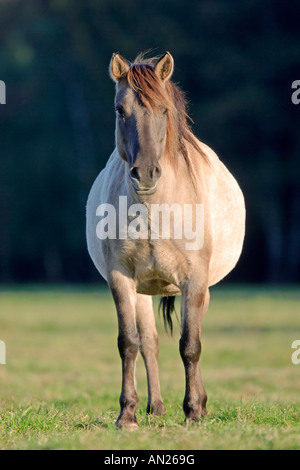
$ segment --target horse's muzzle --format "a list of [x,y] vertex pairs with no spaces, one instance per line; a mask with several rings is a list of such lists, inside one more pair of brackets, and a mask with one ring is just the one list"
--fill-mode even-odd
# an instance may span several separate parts
[[139,184],[130,177],[131,182],[133,187],[135,191],[138,195],[143,195],[145,196],[153,194],[156,192],[157,185],[158,181],[156,181],[154,185],[150,187],[145,187]]
[[156,182],[154,186],[155,187],[149,188],[135,189],[136,193],[139,195],[145,195],[143,196],[154,194],[156,192],[157,182]]
[[150,195],[155,193],[158,181],[161,175],[161,168],[158,163],[155,165],[151,165],[143,169],[141,166],[133,166],[130,170],[129,177],[133,186],[135,190],[138,195]]

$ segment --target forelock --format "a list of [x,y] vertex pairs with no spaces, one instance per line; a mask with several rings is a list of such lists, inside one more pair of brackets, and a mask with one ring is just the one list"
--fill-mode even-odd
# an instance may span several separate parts
[[136,93],[141,104],[147,108],[153,110],[161,108],[171,109],[174,107],[174,103],[170,97],[166,89],[157,76],[154,70],[154,66],[149,63],[134,63],[130,68],[127,75],[127,81],[131,89]]

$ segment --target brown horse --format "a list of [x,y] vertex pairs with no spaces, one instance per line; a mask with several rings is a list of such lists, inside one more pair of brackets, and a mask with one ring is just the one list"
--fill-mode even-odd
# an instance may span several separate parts
[[152,305],[152,295],[162,295],[165,318],[171,324],[170,316],[175,295],[181,295],[181,328],[180,351],[185,369],[186,388],[183,404],[186,419],[197,420],[206,413],[206,395],[199,370],[201,321],[207,310],[209,302],[209,287],[224,278],[233,268],[239,259],[244,238],[245,212],[243,195],[236,181],[212,150],[195,138],[189,127],[184,95],[170,80],[174,66],[172,56],[167,52],[161,58],[145,59],[140,55],[131,65],[117,53],[113,55],[110,65],[110,74],[116,85],[115,107],[116,111],[116,147],[103,171],[99,174],[92,187],[87,204],[87,238],[89,253],[95,265],[109,285],[115,302],[119,324],[118,345],[122,363],[122,389],[120,399],[120,413],[116,426],[137,426],[136,411],[138,400],[135,382],[135,363],[140,349],[146,366],[148,383],[148,398],[147,413],[164,414],[165,410],[160,391],[158,368],[158,339]]

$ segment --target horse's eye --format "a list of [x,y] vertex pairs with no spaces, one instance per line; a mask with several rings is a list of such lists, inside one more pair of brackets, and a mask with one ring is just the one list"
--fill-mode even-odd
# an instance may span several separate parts
[[117,114],[123,119],[125,119],[125,113],[123,108],[121,107],[117,107],[116,110]]

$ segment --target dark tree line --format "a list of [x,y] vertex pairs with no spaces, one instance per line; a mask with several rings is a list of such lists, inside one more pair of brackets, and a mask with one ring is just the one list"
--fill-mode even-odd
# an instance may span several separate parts
[[175,60],[174,80],[187,92],[196,135],[214,149],[238,179],[245,194],[247,209],[247,232],[244,251],[238,267],[228,279],[234,281],[300,281],[300,138],[299,133],[300,107],[291,102],[291,83],[300,78],[300,43],[299,24],[300,2],[278,0],[175,0],[143,2],[139,0],[27,0],[0,2],[0,79],[6,83],[6,105],[0,105],[0,280],[4,282],[25,281],[71,281],[81,282],[97,280],[98,276],[87,255],[85,239],[85,203],[89,189],[96,175],[104,165],[114,146],[114,87],[108,76],[108,65],[113,52],[118,51],[131,60],[142,50],[153,49],[154,56],[169,49]]

